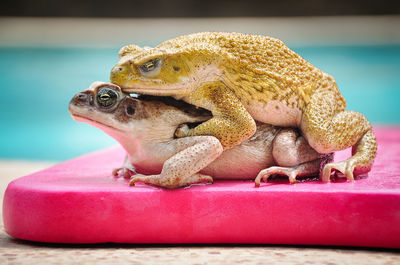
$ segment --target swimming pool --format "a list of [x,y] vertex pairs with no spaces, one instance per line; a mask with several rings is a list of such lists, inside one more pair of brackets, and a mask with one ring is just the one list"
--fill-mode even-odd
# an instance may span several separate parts
[[[0,52],[0,84],[1,88],[0,107],[0,120],[1,124],[0,139],[0,158],[55,160],[65,160],[98,149],[115,144],[115,141],[100,131],[86,124],[78,123],[72,120],[67,109],[69,101],[74,94],[86,88],[95,80],[108,81],[110,68],[118,61],[117,54],[119,47],[111,48],[23,48],[1,47]],[[324,46],[290,47],[319,68],[333,75],[348,103],[348,109],[361,112],[374,124],[400,124],[400,89],[399,85],[400,69],[400,45],[381,46]]]

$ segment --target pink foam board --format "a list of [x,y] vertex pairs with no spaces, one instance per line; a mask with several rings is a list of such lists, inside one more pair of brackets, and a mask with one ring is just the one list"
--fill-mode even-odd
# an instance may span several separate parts
[[[326,184],[318,180],[310,180],[292,185],[286,180],[273,181],[256,188],[252,181],[217,181],[211,185],[200,185],[174,190],[168,190],[140,184],[130,188],[127,180],[115,178],[110,175],[112,169],[121,165],[124,157],[123,149],[116,147],[90,154],[62,163],[50,168],[18,179],[10,183],[4,196],[3,213],[5,229],[8,234],[16,238],[35,241],[65,243],[96,243],[107,242],[130,243],[251,243],[358,246],[400,248],[400,127],[378,127],[376,131],[379,147],[375,164],[368,177],[361,177],[354,182],[338,181]],[[346,152],[339,152],[336,157],[339,161],[346,156]]]

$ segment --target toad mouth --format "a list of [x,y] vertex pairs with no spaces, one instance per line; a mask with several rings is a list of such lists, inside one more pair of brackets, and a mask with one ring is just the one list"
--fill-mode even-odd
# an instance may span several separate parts
[[89,118],[78,114],[72,113],[71,114],[74,119],[77,118],[78,120],[76,121],[82,120],[87,121],[91,123],[96,124],[100,126],[108,128],[112,130],[122,132],[126,132],[122,130],[111,126]]

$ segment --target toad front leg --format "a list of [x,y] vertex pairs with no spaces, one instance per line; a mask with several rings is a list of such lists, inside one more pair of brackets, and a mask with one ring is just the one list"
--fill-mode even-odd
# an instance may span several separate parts
[[126,155],[124,161],[123,165],[121,167],[113,169],[112,174],[113,176],[118,177],[130,178],[132,175],[136,173],[135,167],[132,165],[128,155]]
[[166,188],[177,188],[200,182],[213,182],[213,177],[197,173],[213,161],[222,153],[223,149],[221,144],[216,137],[208,136],[196,136],[178,139],[179,143],[179,151],[164,163],[161,173],[158,175],[151,175],[147,176],[143,175],[135,175],[131,177],[130,185],[133,186],[137,182],[142,182]]
[[253,135],[256,129],[256,125],[254,120],[234,93],[221,82],[209,82],[204,84],[191,95],[189,96],[188,101],[192,104],[203,107],[212,111],[213,118],[201,124],[189,131],[189,136],[208,135],[215,136],[221,143],[224,149],[228,149],[239,144]]
[[314,149],[320,153],[327,153],[348,148],[353,147],[352,157],[344,161],[337,163],[332,163],[325,165],[322,174],[322,180],[329,181],[332,169],[336,169],[345,175],[349,181],[354,181],[353,170],[368,172],[371,167],[375,157],[377,148],[376,139],[372,131],[372,127],[368,121],[362,114],[352,111],[346,111],[344,99],[337,93],[335,89],[323,89],[315,92],[305,110],[301,124],[301,128],[309,143]]

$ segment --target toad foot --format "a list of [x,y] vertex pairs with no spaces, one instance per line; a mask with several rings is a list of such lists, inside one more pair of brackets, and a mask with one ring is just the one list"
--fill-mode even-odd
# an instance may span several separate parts
[[300,173],[299,171],[292,168],[275,166],[260,171],[255,180],[255,187],[259,187],[261,181],[266,182],[270,176],[275,174],[288,176],[289,178],[290,183],[292,184],[296,183],[296,176]]
[[307,176],[318,175],[320,170],[321,163],[329,162],[332,161],[332,155],[330,154],[315,160],[303,163],[297,166],[291,167],[285,167],[275,166],[264,169],[260,171],[255,180],[255,187],[259,187],[261,181],[267,182],[268,178],[272,175],[276,174],[281,175],[288,176],[290,184],[296,184],[296,178],[300,176]]
[[183,179],[179,178],[167,178],[163,177],[160,175],[145,175],[139,174],[132,176],[130,182],[130,186],[134,186],[136,182],[142,182],[146,184],[149,184],[159,186],[166,188],[176,188],[190,185],[192,184],[205,182],[208,183],[213,183],[213,179],[211,176],[198,173],[194,174],[188,178]]
[[132,175],[136,173],[136,169],[135,168],[130,162],[130,160],[128,156],[125,156],[124,162],[122,166],[117,168],[113,169],[112,174],[113,176],[118,177],[130,178]]
[[331,170],[336,170],[340,172],[345,175],[348,181],[354,181],[354,177],[353,173],[355,166],[353,162],[348,160],[344,161],[343,161],[336,163],[330,163],[326,165],[323,169],[322,176],[322,181],[326,182],[330,182]]
[[121,168],[117,168],[113,169],[112,174],[113,176],[118,177],[129,178],[136,172],[134,171],[133,171],[129,168],[123,167],[119,167]]

